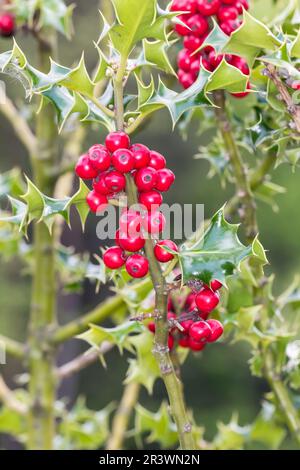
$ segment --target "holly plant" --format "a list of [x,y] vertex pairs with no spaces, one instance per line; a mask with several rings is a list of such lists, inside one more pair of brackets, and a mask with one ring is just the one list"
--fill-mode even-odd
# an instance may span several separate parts
[[[262,200],[276,209],[276,199],[285,189],[272,181],[273,170],[284,163],[297,170],[300,148],[300,110],[297,92],[300,88],[300,9],[297,1],[227,0],[109,0],[100,2],[99,29],[94,45],[98,59],[95,69],[88,67],[82,54],[73,68],[59,63],[60,37],[72,38],[72,7],[60,0],[1,1],[0,31],[5,49],[0,51],[0,70],[2,78],[8,77],[8,95],[20,81],[25,93],[20,106],[7,96],[0,102],[0,110],[27,151],[31,167],[29,176],[14,168],[0,176],[0,194],[9,198],[2,206],[0,222],[0,250],[4,263],[18,256],[32,279],[31,306],[25,344],[1,335],[0,339],[10,357],[19,360],[24,371],[13,391],[0,377],[0,432],[11,434],[27,449],[123,449],[132,435],[136,436],[136,447],[144,447],[143,439],[167,449],[242,449],[254,444],[278,449],[288,435],[300,446],[299,383],[299,278],[281,295],[273,295],[274,274],[264,274],[268,259],[258,236],[257,201]],[[269,389],[255,422],[241,427],[235,414],[229,424],[218,423],[218,434],[209,442],[185,399],[181,373],[189,354],[204,355],[219,340],[226,348],[233,342],[248,341],[252,352],[250,363],[251,373],[266,380]],[[233,196],[187,239],[178,244],[163,236],[167,221],[162,207],[164,196],[175,182],[175,175],[168,165],[168,157],[139,140],[139,132],[149,121],[159,119],[161,109],[167,111],[172,126],[197,143],[202,133],[210,131],[210,144],[200,148],[196,158],[209,160],[210,176],[219,175],[221,185],[234,187]],[[110,403],[102,410],[90,410],[82,397],[71,408],[66,400],[58,398],[58,388],[62,382],[97,361],[102,368],[110,351],[114,349],[130,357],[119,407]],[[66,223],[72,234],[78,216],[84,232],[88,217],[96,232],[97,221],[113,208],[119,210],[118,227],[108,248],[102,239],[95,258],[63,245],[62,234]],[[87,278],[98,290],[110,286],[114,292],[90,311],[70,321],[57,316],[57,297],[80,291]],[[164,382],[165,397],[156,413],[138,404],[142,387],[151,395],[158,379]],[[70,362],[57,366],[59,348],[74,338],[88,349]],[[31,36],[36,45],[35,60],[31,60],[26,47],[21,47],[22,35]],[[85,140],[93,129],[93,145],[87,149]],[[262,20],[261,4],[268,3],[269,9]],[[108,318],[111,327],[103,326]]]

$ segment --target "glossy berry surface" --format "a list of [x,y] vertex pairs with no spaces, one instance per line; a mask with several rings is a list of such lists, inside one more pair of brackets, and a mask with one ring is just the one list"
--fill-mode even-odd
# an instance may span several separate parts
[[212,319],[210,320],[208,320],[207,323],[209,326],[211,330],[211,335],[207,341],[207,342],[212,343],[217,341],[223,334],[224,330],[223,326],[218,320]]
[[126,185],[126,180],[124,175],[117,171],[113,170],[111,171],[105,175],[104,180],[106,187],[113,193],[122,191],[125,189]]
[[211,289],[214,291],[216,291],[222,288],[223,286],[223,285],[220,281],[216,280],[212,280],[211,283]]
[[175,180],[175,176],[173,172],[169,169],[162,169],[156,172],[156,181],[155,188],[160,191],[164,192],[168,191],[174,182]]
[[210,16],[215,15],[218,11],[221,5],[221,0],[198,0],[197,2],[198,12],[205,16]]
[[118,149],[113,153],[112,158],[112,164],[116,170],[122,173],[128,173],[134,169],[135,165],[135,159],[133,154],[130,150],[126,149]]
[[108,202],[107,197],[101,194],[100,194],[93,190],[88,195],[86,200],[90,208],[91,212],[96,213],[105,210],[107,206]]
[[205,313],[209,313],[213,311],[217,306],[219,303],[219,295],[215,292],[209,289],[202,289],[197,295],[195,299],[195,300],[197,307],[200,311],[201,312]]
[[111,165],[111,158],[110,154],[106,148],[103,145],[97,144],[90,148],[88,154],[91,164],[96,171],[101,172],[105,171],[109,169]]
[[195,341],[200,342],[207,342],[210,337],[212,333],[212,331],[208,323],[204,321],[200,321],[192,324],[189,330],[189,334],[191,338]]
[[160,170],[165,168],[166,166],[166,161],[165,157],[158,152],[154,151],[152,151],[150,152],[150,156],[149,167],[150,167],[156,170]]
[[198,342],[193,339],[194,338],[189,337],[188,340],[188,346],[192,351],[197,352],[201,351],[205,348],[206,344],[202,342]]
[[145,145],[141,144],[134,144],[130,149],[130,150],[133,154],[135,163],[135,168],[138,169],[146,167],[149,164],[150,160],[150,150]]
[[173,251],[178,251],[178,247],[177,246],[173,241],[169,240],[162,240],[157,243],[154,249],[154,253],[156,258],[159,262],[164,263],[168,262],[174,259],[174,254],[171,253],[167,251],[164,247],[165,246],[167,247]]
[[145,229],[148,233],[152,235],[156,235],[160,233],[164,230],[166,223],[166,221],[164,215],[159,211],[155,211],[157,212],[153,212],[149,213],[145,220],[143,221],[143,225]]
[[106,185],[105,180],[106,174],[104,173],[100,175],[97,178],[93,180],[93,187],[96,192],[100,194],[108,196],[108,195],[112,195],[113,193],[110,188]]
[[138,190],[141,191],[149,191],[153,189],[156,185],[157,181],[157,171],[150,167],[146,167],[137,171],[136,175],[135,176],[135,182]]
[[148,273],[149,269],[149,263],[147,259],[143,256],[139,254],[135,254],[128,257],[125,264],[128,274],[134,278],[141,278],[145,277]]
[[120,131],[118,132],[113,132],[109,134],[106,138],[105,143],[107,149],[112,153],[119,149],[129,149],[130,145],[130,141],[129,136],[124,132]]
[[9,37],[13,35],[14,34],[15,26],[15,19],[13,15],[6,13],[8,14],[4,14],[0,15],[0,35],[4,36],[5,37]]
[[124,252],[119,246],[109,248],[104,254],[103,257],[104,265],[110,269],[118,269],[125,265],[126,258]]
[[162,203],[163,202],[163,198],[160,192],[153,190],[152,191],[142,192],[139,197],[139,203],[143,206],[149,211],[153,210],[157,210]]
[[92,166],[91,161],[88,155],[84,155],[79,158],[75,168],[76,175],[83,179],[92,179],[98,176],[98,171]]
[[144,246],[145,245],[145,241],[146,240],[141,237],[129,237],[125,236],[121,233],[120,233],[118,238],[118,242],[121,247],[124,250],[130,252],[137,252],[141,250]]

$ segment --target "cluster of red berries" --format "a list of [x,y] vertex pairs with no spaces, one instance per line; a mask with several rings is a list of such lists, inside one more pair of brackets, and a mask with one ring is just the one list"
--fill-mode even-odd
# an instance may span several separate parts
[[5,37],[10,37],[14,34],[15,28],[15,19],[13,15],[8,13],[4,13],[6,14],[0,14],[0,36]]
[[[222,335],[224,330],[222,324],[217,320],[208,318],[214,309],[218,306],[220,298],[217,291],[223,286],[218,280],[212,280],[210,288],[207,285],[202,287],[199,292],[189,294],[186,300],[184,310],[186,311],[179,316],[174,313],[174,307],[171,300],[169,300],[168,307],[168,317],[170,328],[168,342],[168,346],[170,350],[177,344],[182,347],[191,349],[193,351],[202,351],[208,343],[215,343]],[[155,334],[155,323],[151,321],[148,325],[149,330]],[[181,328],[176,327],[176,322]]]
[[[151,150],[142,144],[132,144],[126,132],[111,132],[106,138],[105,145],[97,144],[90,148],[87,154],[80,157],[76,167],[76,174],[83,179],[92,180],[93,189],[86,198],[92,212],[99,213],[106,208],[110,198],[114,198],[126,190],[127,178],[131,178],[135,184],[138,195],[138,208],[123,208],[120,218],[120,227],[115,236],[116,245],[110,248],[104,253],[103,260],[106,266],[113,270],[125,267],[129,275],[135,278],[141,278],[147,275],[149,268],[149,263],[143,252],[148,237],[156,238],[163,232],[166,222],[164,215],[159,209],[163,201],[162,193],[168,191],[174,182],[175,176],[173,172],[166,167],[166,160],[160,153]],[[163,240],[157,242],[154,248],[154,253],[157,260],[162,263],[166,263],[174,258],[174,252],[178,251],[176,244],[170,240]]]
[[[183,41],[184,48],[178,53],[178,77],[179,81],[184,88],[188,88],[194,83],[198,76],[201,67],[212,72],[218,67],[224,58],[231,65],[239,69],[245,75],[250,75],[250,71],[246,61],[239,56],[226,54],[217,54],[214,48],[210,46],[203,48],[199,53],[195,53],[202,45],[212,29],[213,25],[213,16],[219,24],[224,33],[230,36],[241,24],[239,17],[243,12],[249,8],[248,0],[173,0],[171,7],[172,11],[188,12],[178,16],[183,24],[177,23],[175,26],[175,31],[184,38]],[[242,98],[248,95],[248,91],[245,92],[232,94],[237,98]],[[247,89],[251,89],[250,81],[248,82]]]

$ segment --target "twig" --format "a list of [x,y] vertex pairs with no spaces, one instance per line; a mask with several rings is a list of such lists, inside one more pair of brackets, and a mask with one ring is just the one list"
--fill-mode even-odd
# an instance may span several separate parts
[[27,409],[26,405],[19,401],[16,397],[13,391],[9,389],[4,380],[2,376],[0,374],[0,399],[4,404],[8,408],[22,415],[26,415],[27,411]]
[[122,450],[125,437],[131,415],[135,405],[137,403],[140,390],[140,384],[133,382],[126,385],[123,394],[121,401],[117,410],[114,417],[112,425],[112,431],[106,447],[107,450]]
[[35,153],[37,144],[36,138],[33,133],[26,121],[22,116],[20,112],[14,105],[12,101],[7,97],[5,97],[5,102],[0,104],[0,110],[10,123],[19,139],[23,144],[27,150],[29,154]]
[[112,343],[104,342],[99,349],[94,349],[90,350],[83,354],[82,354],[71,361],[67,363],[60,367],[57,371],[57,375],[60,380],[64,380],[68,378],[86,368],[94,363],[99,360],[100,356],[106,354],[115,347]]
[[0,343],[1,347],[4,347],[4,350],[12,356],[19,359],[23,359],[25,355],[25,346],[21,343],[12,339],[6,337],[2,335],[0,335]]

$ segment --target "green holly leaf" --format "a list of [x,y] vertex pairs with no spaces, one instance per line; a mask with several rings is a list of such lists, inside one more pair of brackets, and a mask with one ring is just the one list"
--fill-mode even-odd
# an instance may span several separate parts
[[139,404],[135,408],[136,412],[135,417],[135,428],[137,435],[142,435],[148,433],[147,442],[151,444],[155,442],[160,444],[161,448],[165,449],[169,449],[178,444],[178,435],[175,423],[171,419],[167,403],[163,402],[156,413],[151,412]]
[[265,401],[263,404],[262,409],[260,413],[256,419],[252,427],[250,434],[251,440],[262,443],[273,450],[278,449],[286,436],[286,431],[283,426],[279,424],[276,415],[276,409],[274,405],[270,403]]
[[290,53],[291,57],[300,58],[300,31],[299,31],[295,39],[292,44],[290,49]]
[[242,92],[246,90],[247,84],[249,80],[249,77],[245,75],[238,69],[234,67],[227,63],[224,58],[221,63],[214,73],[209,76],[208,81],[206,87],[206,93],[221,89],[226,90],[231,93]]
[[147,62],[154,65],[159,69],[169,74],[177,76],[173,68],[169,60],[167,53],[167,48],[169,47],[164,41],[160,40],[154,41],[144,40],[143,43],[144,55]]
[[243,449],[245,445],[249,440],[249,434],[251,430],[251,426],[243,426],[243,427],[238,424],[238,418],[235,414],[227,425],[221,422],[217,423],[218,432],[216,436],[213,441],[213,445],[214,449],[219,450],[239,450]]
[[129,358],[129,366],[125,383],[137,382],[143,385],[147,390],[149,394],[152,394],[154,384],[156,380],[160,375],[159,367],[155,358],[152,353],[153,343],[153,335],[146,331],[141,334],[130,338],[130,343],[136,352],[136,358]]
[[85,341],[98,350],[103,342],[108,342],[112,344],[117,346],[121,353],[124,348],[128,350],[132,350],[131,344],[132,342],[130,335],[141,332],[143,328],[141,324],[137,322],[127,322],[112,328],[104,328],[100,326],[96,325],[90,325],[90,328],[84,333],[78,336],[77,338]]
[[226,284],[226,277],[235,273],[239,268],[241,261],[253,254],[252,247],[246,247],[240,241],[237,234],[239,225],[230,224],[224,219],[224,207],[213,216],[209,227],[199,238],[192,247],[183,244],[179,253],[179,261],[181,266],[183,278],[183,282],[187,282],[190,279],[198,279],[209,285],[212,279],[217,279],[224,284]]
[[25,187],[21,172],[19,168],[13,168],[13,169],[4,173],[0,174],[0,199],[8,194],[12,195],[14,197],[18,197],[22,195],[25,191]]

